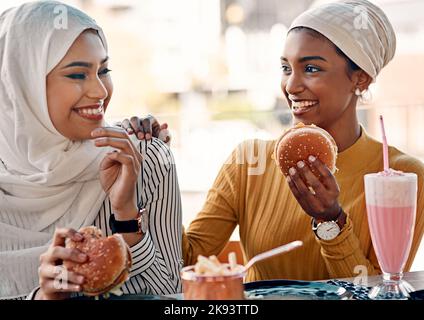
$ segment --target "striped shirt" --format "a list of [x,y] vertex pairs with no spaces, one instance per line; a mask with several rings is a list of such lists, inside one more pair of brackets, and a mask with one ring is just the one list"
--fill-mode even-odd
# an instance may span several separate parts
[[[182,254],[182,220],[181,197],[178,183],[175,163],[172,153],[166,144],[157,138],[149,141],[139,141],[139,150],[143,156],[142,170],[136,186],[136,190],[138,202],[141,206],[145,207],[149,214],[149,227],[140,242],[130,247],[133,263],[129,278],[121,288],[124,294],[171,294],[181,292],[180,270],[183,265]],[[102,230],[104,234],[108,236],[112,234],[108,223],[111,213],[111,204],[108,196],[104,202],[93,224]],[[17,299],[32,299],[38,288],[29,295]]]

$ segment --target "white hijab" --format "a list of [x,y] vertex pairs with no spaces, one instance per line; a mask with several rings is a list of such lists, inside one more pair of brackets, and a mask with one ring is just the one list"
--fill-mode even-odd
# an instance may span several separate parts
[[51,121],[48,113],[46,93],[46,76],[62,59],[76,38],[86,29],[96,29],[107,51],[107,45],[103,32],[96,22],[84,13],[70,6],[58,2],[46,1],[29,3],[8,10],[0,15],[0,161],[0,298],[10,298],[27,294],[38,285],[37,269],[39,265],[39,254],[45,251],[56,227],[69,227],[77,229],[82,226],[92,224],[105,198],[99,179],[99,165],[104,156],[105,150],[94,146],[93,141],[72,142],[58,133]]

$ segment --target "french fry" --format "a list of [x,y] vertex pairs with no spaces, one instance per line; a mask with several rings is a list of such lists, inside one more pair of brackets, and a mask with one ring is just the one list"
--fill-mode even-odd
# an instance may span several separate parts
[[228,260],[231,270],[235,269],[237,265],[237,260],[236,253],[234,252],[230,252],[228,256]]
[[200,255],[198,257],[197,262],[194,267],[194,270],[197,275],[213,276],[228,275],[232,275],[241,271],[242,271],[242,266],[237,265],[237,258],[235,252],[230,252],[228,258],[229,264],[222,264],[214,254],[208,258],[204,256]]

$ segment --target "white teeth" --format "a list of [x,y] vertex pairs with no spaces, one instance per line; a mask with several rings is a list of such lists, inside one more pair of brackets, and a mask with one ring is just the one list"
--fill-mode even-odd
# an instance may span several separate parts
[[95,109],[93,108],[94,109],[85,108],[77,109],[77,111],[79,114],[88,115],[95,115],[102,114],[103,112],[103,107],[101,104],[101,106]]
[[301,101],[295,102],[297,101],[292,101],[292,107],[295,111],[296,110],[309,107],[314,105],[318,103],[317,101]]

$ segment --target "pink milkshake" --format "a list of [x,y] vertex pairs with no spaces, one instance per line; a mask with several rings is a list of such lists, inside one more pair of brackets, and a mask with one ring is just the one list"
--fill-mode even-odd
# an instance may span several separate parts
[[415,222],[417,195],[417,175],[413,173],[404,173],[390,169],[383,172],[365,175],[365,192],[369,226],[373,245],[381,268],[385,276],[385,280],[393,281],[396,278],[401,278],[402,272],[408,257],[412,242]]

